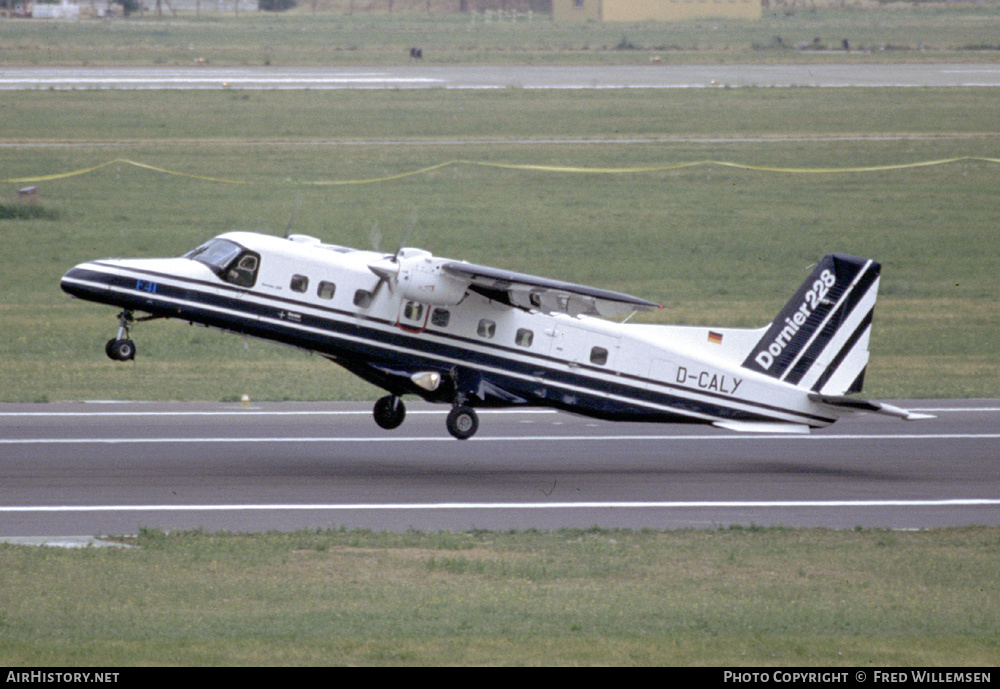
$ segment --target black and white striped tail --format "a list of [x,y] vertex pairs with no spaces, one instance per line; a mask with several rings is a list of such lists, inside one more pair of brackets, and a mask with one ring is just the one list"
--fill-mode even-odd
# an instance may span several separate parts
[[744,367],[823,395],[839,395],[861,391],[866,366],[869,358],[868,347],[874,305],[876,300],[881,265],[874,261],[841,254],[829,254],[823,258],[811,274],[781,311],[743,363]]

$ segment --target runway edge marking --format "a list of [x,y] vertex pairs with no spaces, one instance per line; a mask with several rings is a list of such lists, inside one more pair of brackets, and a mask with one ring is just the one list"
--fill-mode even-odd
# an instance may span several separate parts
[[[472,438],[468,442],[479,444],[490,442],[562,442],[583,440],[594,441],[627,441],[650,440],[669,442],[674,441],[736,441],[769,440],[800,441],[865,440],[969,440],[1000,439],[1000,433],[946,433],[942,434],[916,434],[912,435],[888,434],[791,435],[783,434],[733,435],[581,435],[505,436]],[[453,439],[449,437],[408,436],[404,437],[298,437],[291,436],[258,438],[238,437],[214,437],[202,438],[180,437],[148,438],[46,438],[0,439],[0,445],[81,445],[92,444],[115,445],[144,444],[217,444],[226,443],[249,444],[340,443],[388,443],[449,442]]]
[[485,503],[458,502],[454,503],[440,503],[276,504],[166,505],[78,505],[56,506],[0,506],[0,513],[63,512],[109,512],[250,511],[368,511],[377,510],[392,511],[525,509],[530,510],[563,509],[651,509],[733,508],[748,509],[782,508],[941,507],[969,506],[1000,507],[1000,499],[978,498],[955,498],[928,500],[830,500],[804,501],[798,500],[778,501],[656,501],[615,502],[607,501],[532,503],[507,502]]

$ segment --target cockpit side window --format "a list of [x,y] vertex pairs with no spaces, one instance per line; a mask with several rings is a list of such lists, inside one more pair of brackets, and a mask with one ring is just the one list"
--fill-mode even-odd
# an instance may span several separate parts
[[251,287],[255,284],[259,263],[259,256],[251,252],[247,251],[240,255],[238,259],[234,261],[226,272],[225,278],[227,281],[240,286]]
[[245,249],[241,246],[228,240],[215,238],[183,256],[207,265],[219,278],[232,284],[245,287],[251,287],[255,284],[260,262],[259,254]]

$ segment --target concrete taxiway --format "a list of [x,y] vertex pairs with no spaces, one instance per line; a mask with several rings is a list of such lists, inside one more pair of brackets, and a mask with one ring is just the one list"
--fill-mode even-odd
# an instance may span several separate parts
[[0,90],[120,89],[125,90],[211,89],[454,89],[614,89],[641,88],[654,89],[752,87],[1000,87],[1000,64],[875,64],[849,61],[839,64],[767,65],[677,65],[585,66],[440,66],[406,65],[387,67],[302,67],[286,68],[251,66],[220,67],[198,66],[174,67],[66,67],[6,66],[0,74]]

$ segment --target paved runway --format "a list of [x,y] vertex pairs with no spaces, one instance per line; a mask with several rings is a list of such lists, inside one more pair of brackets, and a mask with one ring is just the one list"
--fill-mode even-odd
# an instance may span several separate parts
[[304,67],[288,68],[266,67],[51,67],[7,66],[0,70],[0,90],[125,89],[402,89],[432,88],[451,89],[496,89],[513,88],[542,89],[701,88],[755,86],[766,87],[846,87],[1000,86],[1000,64],[872,64],[848,62],[840,64],[764,65],[680,65],[552,67],[536,66],[439,66],[407,65],[391,67]]
[[809,436],[740,435],[699,426],[613,424],[542,410],[483,412],[480,434],[466,442],[453,440],[444,429],[445,408],[411,403],[406,423],[395,432],[380,431],[372,421],[367,404],[205,404],[91,403],[0,406],[0,536],[50,536],[136,533],[140,527],[251,531],[347,526],[386,530],[547,529],[594,526],[638,528],[714,527],[735,524],[910,528],[972,524],[1000,525],[1000,401],[922,401],[897,403],[938,415],[936,419],[911,423],[874,415],[855,416]]

